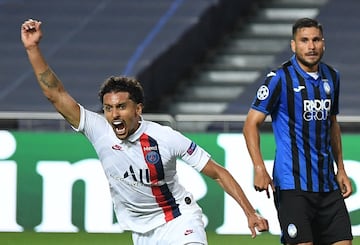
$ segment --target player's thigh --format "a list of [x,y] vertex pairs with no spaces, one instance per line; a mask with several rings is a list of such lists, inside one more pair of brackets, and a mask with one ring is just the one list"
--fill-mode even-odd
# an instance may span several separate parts
[[[323,195],[322,203],[319,209],[318,214],[315,220],[314,230],[315,236],[315,240],[320,243],[331,244],[352,244],[348,242],[352,240],[351,222],[348,211],[343,198],[339,190],[327,193]],[[343,243],[334,243],[339,241],[343,241]]]
[[169,241],[169,244],[177,244],[181,245],[190,244],[203,244],[203,245],[207,244],[207,240],[204,223],[203,224],[202,215],[203,215],[201,211],[197,212],[183,212],[182,215],[171,221],[166,224],[166,229],[163,230],[164,240]]
[[132,237],[134,245],[147,245],[151,244],[155,245],[159,244],[164,245],[186,245],[188,244],[207,245],[207,239],[203,221],[202,218],[202,212],[199,210],[195,210],[195,212],[186,212],[186,211],[176,218],[158,227],[153,230],[143,234],[137,233],[133,233]]
[[312,244],[313,239],[312,226],[312,221],[315,215],[316,211],[306,195],[306,193],[299,191],[287,190],[283,191],[277,190],[275,194],[275,203],[278,213],[279,222],[281,227],[282,233],[282,242],[285,244]]

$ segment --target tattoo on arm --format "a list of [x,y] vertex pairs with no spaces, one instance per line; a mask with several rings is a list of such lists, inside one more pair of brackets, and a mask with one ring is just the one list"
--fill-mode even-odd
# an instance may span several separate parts
[[58,87],[59,83],[58,79],[57,78],[50,68],[47,69],[47,70],[42,73],[39,74],[39,82],[43,85],[48,88],[53,88]]

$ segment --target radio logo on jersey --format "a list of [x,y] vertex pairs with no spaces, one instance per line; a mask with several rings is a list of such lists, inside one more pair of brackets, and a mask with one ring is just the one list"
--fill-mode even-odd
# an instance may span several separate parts
[[304,120],[309,121],[318,120],[316,121],[323,120],[327,120],[331,109],[331,100],[329,99],[323,99],[319,100],[317,99],[315,100],[304,100],[303,103],[303,107],[304,111],[303,116]]

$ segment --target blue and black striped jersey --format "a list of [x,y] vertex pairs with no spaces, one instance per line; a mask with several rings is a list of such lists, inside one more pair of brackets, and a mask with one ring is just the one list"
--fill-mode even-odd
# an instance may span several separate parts
[[334,162],[330,140],[330,116],[338,114],[339,108],[338,102],[339,92],[339,72],[323,62],[319,64],[319,77],[316,79],[301,69],[294,55],[290,60],[282,64],[282,66],[268,74],[264,82],[258,89],[252,108],[272,116],[272,125],[276,143],[276,149],[273,176],[275,186],[279,187],[284,190],[293,189],[315,192],[327,192],[338,188],[334,171]]

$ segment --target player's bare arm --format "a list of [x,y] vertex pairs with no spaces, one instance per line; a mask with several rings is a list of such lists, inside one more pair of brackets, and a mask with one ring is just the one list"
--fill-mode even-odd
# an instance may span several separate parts
[[243,210],[248,220],[248,226],[251,231],[253,238],[256,237],[256,233],[255,229],[261,232],[269,230],[268,222],[266,219],[257,214],[255,210],[247,198],[240,185],[236,181],[230,173],[223,167],[215,162],[214,160],[210,159],[203,169],[202,173],[208,176],[218,182],[218,183],[224,190],[227,193],[236,200]]
[[352,192],[352,188],[350,180],[347,175],[345,170],[342,153],[342,149],[341,132],[340,126],[337,120],[336,116],[331,116],[331,143],[333,151],[334,158],[337,165],[337,181],[341,190],[343,197],[346,198],[350,196]]
[[255,172],[254,177],[254,187],[256,191],[266,191],[267,197],[270,198],[269,184],[273,192],[275,190],[273,182],[265,167],[263,159],[260,148],[260,127],[265,120],[266,115],[261,112],[257,111],[253,109],[250,109],[243,127],[243,134],[246,139],[246,142],[249,153],[253,163]]
[[28,57],[40,86],[44,94],[53,105],[58,112],[74,127],[78,127],[80,119],[80,109],[77,103],[66,91],[62,83],[48,65],[43,56],[40,49],[39,44],[42,37],[41,22],[33,19],[29,19],[22,24],[21,31],[21,39],[26,50]]

